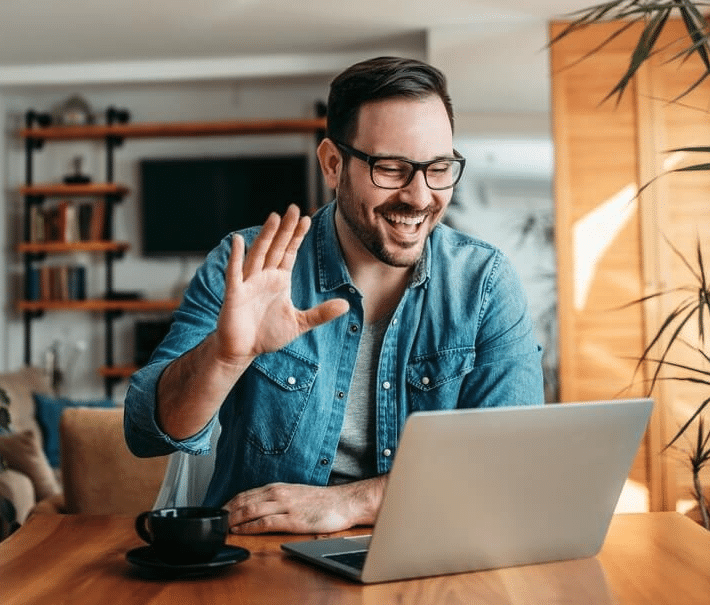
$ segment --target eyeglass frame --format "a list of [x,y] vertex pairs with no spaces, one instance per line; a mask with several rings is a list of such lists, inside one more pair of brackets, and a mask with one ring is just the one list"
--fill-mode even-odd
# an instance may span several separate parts
[[[443,157],[425,162],[417,162],[406,158],[390,156],[380,156],[370,155],[349,145],[333,139],[334,144],[342,151],[368,164],[370,168],[370,175],[371,181],[376,187],[387,190],[394,190],[401,189],[409,185],[418,171],[422,171],[426,185],[430,189],[436,191],[441,191],[453,188],[460,180],[465,167],[466,160],[459,152],[454,149],[455,157]],[[403,184],[396,187],[385,187],[376,183],[374,177],[373,172],[375,163],[382,160],[396,160],[409,164],[413,168],[407,180]],[[429,184],[427,176],[427,170],[430,166],[442,161],[449,161],[460,164],[460,172],[453,183],[444,187],[433,187]]]

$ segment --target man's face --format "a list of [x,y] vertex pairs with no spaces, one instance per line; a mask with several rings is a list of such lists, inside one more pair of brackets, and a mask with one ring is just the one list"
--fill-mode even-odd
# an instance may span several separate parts
[[[406,187],[394,190],[382,189],[374,185],[370,177],[370,167],[366,162],[352,157],[346,159],[337,190],[337,209],[336,220],[343,245],[359,256],[372,257],[391,266],[406,267],[414,265],[421,256],[427,236],[442,217],[452,197],[452,189],[435,191],[428,188],[422,172],[418,171]],[[348,144],[369,155],[398,157],[423,162],[453,155],[452,131],[444,105],[436,95],[423,100],[403,99],[391,99],[364,104],[360,109],[356,137]]]

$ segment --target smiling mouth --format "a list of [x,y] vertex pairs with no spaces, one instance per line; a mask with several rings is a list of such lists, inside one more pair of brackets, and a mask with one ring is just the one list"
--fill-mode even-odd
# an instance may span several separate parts
[[385,220],[399,232],[414,234],[425,221],[428,215],[427,214],[414,216],[401,214],[390,212],[381,213]]

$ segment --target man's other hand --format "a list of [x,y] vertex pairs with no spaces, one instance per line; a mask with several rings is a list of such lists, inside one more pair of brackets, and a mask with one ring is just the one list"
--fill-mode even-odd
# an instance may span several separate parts
[[295,484],[275,483],[243,492],[237,495],[223,507],[229,511],[230,531],[237,534],[252,534],[277,532],[296,533],[330,533],[347,529],[356,525],[373,525],[383,496],[386,476],[374,478],[341,485],[324,487]]

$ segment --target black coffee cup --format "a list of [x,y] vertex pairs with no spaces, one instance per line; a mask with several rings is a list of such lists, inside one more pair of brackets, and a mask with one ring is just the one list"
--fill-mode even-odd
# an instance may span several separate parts
[[219,508],[203,507],[176,507],[158,509],[141,513],[135,520],[135,529],[139,536],[150,545],[159,559],[170,564],[192,564],[210,562],[225,544],[229,528],[227,511]]

